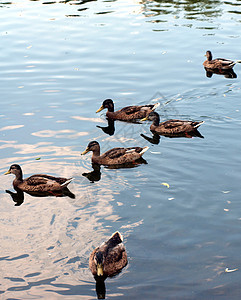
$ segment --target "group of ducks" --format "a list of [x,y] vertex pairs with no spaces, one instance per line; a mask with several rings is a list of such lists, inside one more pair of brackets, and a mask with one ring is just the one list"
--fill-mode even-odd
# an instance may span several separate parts
[[[173,119],[165,121],[160,123],[160,117],[158,113],[154,111],[159,105],[159,103],[151,104],[148,105],[130,106],[125,107],[117,111],[114,111],[114,105],[113,100],[107,99],[103,101],[101,107],[97,111],[97,113],[103,110],[103,109],[107,109],[106,116],[108,120],[116,120],[129,122],[133,122],[138,120],[143,121],[149,120],[153,122],[150,127],[150,131],[154,134],[162,135],[167,136],[189,136],[191,133],[196,132],[197,128],[204,122],[197,122],[186,120],[181,120]],[[102,165],[108,166],[117,165],[123,165],[134,162],[141,158],[143,154],[147,151],[149,147],[141,147],[119,148],[114,148],[100,155],[100,144],[96,141],[91,141],[88,145],[86,149],[82,154],[83,155],[92,150],[92,163]]]
[[[143,121],[148,120],[152,121],[150,128],[150,132],[160,135],[173,136],[183,136],[188,135],[196,131],[203,121],[197,122],[186,120],[179,120],[173,119],[161,122],[158,112],[153,111],[158,107],[159,103],[147,105],[129,106],[114,112],[114,103],[110,98],[103,101],[102,105],[97,111],[97,113],[104,109],[108,109],[106,115],[107,119],[131,122],[138,120]],[[123,238],[119,232],[115,232],[110,239],[94,250],[91,254],[89,260],[89,267],[97,282],[100,279],[104,280],[108,277],[113,276],[120,272],[128,263],[126,250],[123,244]],[[13,186],[16,191],[26,192],[31,194],[38,193],[46,193],[54,195],[60,191],[67,188],[67,186],[74,178],[64,178],[56,177],[44,174],[39,174],[33,175],[23,180],[23,174],[20,166],[14,163],[5,174],[14,174]],[[92,150],[92,163],[94,164],[110,166],[115,165],[123,165],[127,163],[135,163],[147,151],[149,147],[114,148],[100,155],[100,144],[96,141],[91,141],[88,145],[85,151],[81,152],[82,156]],[[206,52],[207,59],[203,64],[205,68],[212,71],[217,70],[231,70],[236,63],[241,61],[233,61],[225,59],[212,59],[212,55],[210,51]]]
[[[126,107],[114,112],[114,104],[111,99],[107,99],[103,103],[98,112],[106,108],[107,110],[106,117],[110,119],[125,121],[129,122],[137,120],[150,120],[153,122],[150,128],[151,131],[160,134],[178,134],[187,133],[192,131],[202,124],[202,122],[198,122],[178,120],[170,120],[160,123],[159,114],[153,111],[160,105],[157,103],[148,105],[130,106]],[[110,239],[92,252],[89,259],[89,267],[96,280],[96,286],[103,287],[103,283],[106,278],[113,276],[120,272],[128,263],[126,250],[123,244],[123,238],[119,232],[115,232]],[[5,174],[14,174],[13,186],[16,191],[26,192],[32,195],[42,193],[50,195],[55,195],[60,191],[67,188],[67,186],[74,178],[66,178],[56,177],[44,174],[36,174],[24,179],[21,167],[17,164],[13,164]],[[85,151],[82,152],[82,156],[92,150],[92,163],[94,164],[110,166],[117,165],[121,166],[130,163],[136,163],[148,149],[150,147],[145,147],[113,148],[100,155],[100,144],[96,141],[91,141],[88,145]],[[104,297],[105,289],[101,289],[100,298]]]

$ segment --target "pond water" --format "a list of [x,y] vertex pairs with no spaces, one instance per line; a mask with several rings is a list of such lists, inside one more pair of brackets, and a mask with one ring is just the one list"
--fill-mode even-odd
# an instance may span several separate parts
[[[241,1],[129,1],[125,0],[107,1],[37,1],[17,0],[13,2],[0,1],[1,72],[0,77],[1,104],[0,121],[1,214],[0,253],[0,291],[2,299],[96,299],[95,281],[87,265],[90,253],[117,230],[123,235],[129,263],[118,276],[106,280],[106,299],[240,299],[241,264],[240,259],[241,240],[240,163],[241,92],[240,88],[241,64],[233,67],[237,77],[232,79],[216,74],[208,78],[202,64],[206,50],[211,50],[214,56],[240,60]],[[96,125],[106,127],[105,111],[95,114],[105,98],[113,99],[117,108],[135,104],[161,102],[157,111],[163,120],[174,118],[205,121],[199,129],[204,138],[175,138],[161,137],[158,143],[151,143],[140,134],[151,138],[150,123],[134,124],[115,122],[115,132],[111,136]],[[3,176],[13,162],[21,164],[25,177],[37,173],[76,178],[68,186],[75,197],[35,197],[25,194],[23,203],[16,207],[10,195],[4,190],[12,190],[13,175]],[[144,157],[147,162],[134,168],[110,169],[103,167],[90,178],[81,174],[92,172],[91,155],[79,156],[91,140],[96,140],[101,144],[101,153],[113,147],[150,146]]]

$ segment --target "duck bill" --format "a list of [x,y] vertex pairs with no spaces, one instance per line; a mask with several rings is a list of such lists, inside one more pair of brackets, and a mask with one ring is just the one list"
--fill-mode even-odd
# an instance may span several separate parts
[[103,265],[101,264],[97,264],[97,276],[103,276]]
[[85,150],[80,154],[83,155],[84,155],[89,152],[89,149],[87,147],[86,150]]
[[142,119],[139,121],[144,121],[148,120],[148,117],[146,117]]
[[103,105],[95,112],[97,113],[103,110],[104,109]]
[[7,175],[11,173],[11,171],[9,169],[8,171],[3,174],[6,175]]

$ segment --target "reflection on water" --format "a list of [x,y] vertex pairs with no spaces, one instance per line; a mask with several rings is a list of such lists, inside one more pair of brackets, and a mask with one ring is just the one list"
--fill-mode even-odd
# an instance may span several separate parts
[[[52,196],[59,197],[64,197],[66,196],[72,199],[75,199],[75,194],[74,194],[66,187],[59,191],[50,192],[52,191],[41,192],[35,191],[37,192],[25,192],[26,193],[34,197],[48,197]],[[15,202],[15,206],[20,206],[24,201],[24,192],[22,191],[20,189],[16,189],[17,192],[15,193],[9,190],[4,191],[9,194],[12,198],[13,202]]]
[[158,145],[160,141],[160,135],[154,132],[152,136],[153,137],[146,136],[148,135],[140,134],[140,136],[141,136],[146,140],[152,144],[154,144]]
[[20,206],[24,201],[24,193],[20,190],[19,190],[15,193],[9,190],[5,190],[6,193],[10,194],[10,195],[12,198],[13,202],[15,202],[15,206]]
[[96,290],[97,298],[100,299],[105,299],[106,294],[105,279],[101,279],[103,278],[97,279],[96,277]]
[[210,78],[214,75],[213,74],[221,75],[225,77],[226,78],[237,78],[237,75],[232,68],[227,70],[217,69],[214,70],[210,69],[204,67],[204,68],[206,71],[206,77]]
[[108,126],[102,126],[96,125],[96,127],[102,129],[103,132],[111,136],[115,133],[115,125],[114,127],[115,120],[111,119],[108,119],[107,117]]
[[100,173],[101,166],[98,164],[96,164],[92,163],[92,165],[93,171],[89,172],[86,173],[86,172],[81,175],[85,176],[90,182],[94,183],[95,181],[99,181],[101,178],[101,171]]
[[[222,1],[195,1],[191,0],[179,1],[167,1],[157,0],[153,1],[139,0],[132,0],[127,6],[132,14],[143,14],[145,17],[153,19],[151,22],[166,22],[169,20],[165,17],[170,14],[174,15],[176,18],[183,17],[190,20],[195,19],[203,20],[209,18],[213,18],[222,15]],[[73,6],[82,6],[89,3],[98,1],[96,0],[84,0],[80,1],[70,0],[48,1],[38,0],[28,0],[31,2],[39,2],[45,5],[63,4],[67,4]],[[108,5],[102,10],[94,12],[99,15],[102,14],[116,13],[114,9],[111,10]],[[81,17],[81,14],[66,14],[65,17]],[[13,5],[13,2],[2,2],[0,7],[3,7],[7,5]],[[80,12],[90,8],[87,6],[83,8],[77,8],[77,11]],[[114,4],[116,0],[106,1]],[[238,9],[237,11],[232,11],[232,13],[239,13]],[[229,4],[233,5],[232,3]]]
[[197,1],[191,0],[179,1],[173,0],[175,1],[168,1],[156,0],[151,2],[149,1],[140,1],[139,3],[143,4],[143,12],[146,17],[150,17],[163,16],[170,14],[172,14],[177,17],[181,16],[187,19],[200,19],[211,18],[219,16],[222,14],[221,1]]

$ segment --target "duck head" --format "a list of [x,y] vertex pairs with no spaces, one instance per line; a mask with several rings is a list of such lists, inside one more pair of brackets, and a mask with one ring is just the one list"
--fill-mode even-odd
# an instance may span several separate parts
[[109,99],[105,99],[107,100],[104,100],[101,106],[96,112],[97,113],[103,110],[104,109],[108,109],[108,111],[113,112],[114,110],[114,105],[113,100]]
[[85,155],[87,153],[91,151],[95,153],[98,152],[100,152],[100,146],[98,142],[97,141],[93,141],[91,142],[90,142],[85,150],[85,151],[82,152],[81,155]]
[[94,261],[96,265],[96,272],[97,276],[103,276],[104,274],[104,257],[102,252],[101,251],[97,251],[95,254],[94,259]]
[[4,173],[4,175],[13,174],[17,177],[22,178],[22,172],[21,168],[18,164],[14,164],[12,165],[11,165],[8,171]]
[[205,57],[206,56],[208,61],[211,61],[212,59],[212,55],[211,51],[207,50],[209,51],[206,51]]

